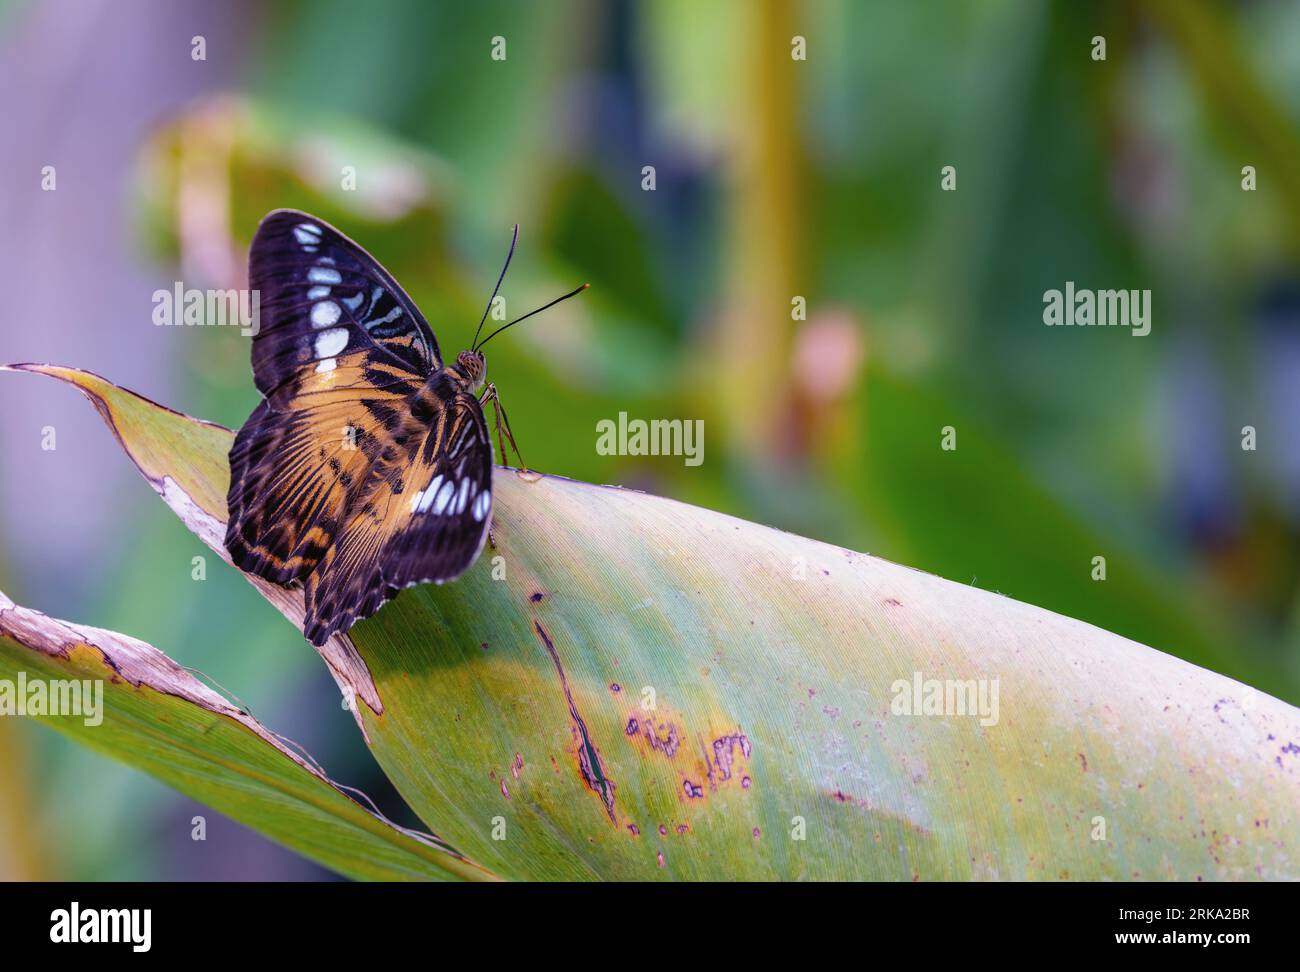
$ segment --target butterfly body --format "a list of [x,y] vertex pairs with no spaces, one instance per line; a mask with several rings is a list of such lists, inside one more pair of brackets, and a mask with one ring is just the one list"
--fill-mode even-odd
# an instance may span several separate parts
[[491,523],[492,448],[478,394],[486,380],[486,359],[473,349],[444,365],[434,335],[417,308],[386,271],[359,246],[319,219],[293,210],[277,210],[262,220],[250,250],[250,285],[261,292],[261,318],[252,349],[254,377],[263,398],[239,432],[232,448],[226,545],[236,566],[278,584],[302,584],[306,602],[305,635],[317,645],[373,612],[405,586],[453,580],[475,562]]

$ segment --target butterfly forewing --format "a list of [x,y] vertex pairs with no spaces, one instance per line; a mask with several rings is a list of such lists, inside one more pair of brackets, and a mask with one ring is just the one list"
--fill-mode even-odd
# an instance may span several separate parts
[[[306,634],[316,644],[373,612],[401,586],[456,578],[478,555],[490,521],[491,448],[480,404],[443,366],[435,337],[413,303],[374,259],[332,227],[304,213],[281,210],[263,220],[250,249],[250,281],[260,292],[261,315],[252,353],[255,382],[265,397],[240,431],[232,448],[227,546],[237,566],[277,583],[303,582],[307,595]],[[454,480],[456,490],[448,497],[442,486]]]
[[259,293],[260,318],[252,355],[255,384],[270,399],[285,389],[312,390],[345,386],[362,388],[355,375],[334,374],[353,352],[363,355],[364,366],[356,371],[373,385],[383,385],[396,373],[424,377],[443,365],[435,337],[420,312],[387,272],[360,247],[324,222],[294,210],[279,210],[267,216],[260,225],[250,248],[250,287]]

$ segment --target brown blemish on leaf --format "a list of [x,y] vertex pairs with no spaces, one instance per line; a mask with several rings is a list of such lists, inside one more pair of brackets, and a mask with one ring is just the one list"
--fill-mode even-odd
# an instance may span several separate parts
[[632,738],[644,737],[652,751],[660,753],[670,759],[674,757],[680,748],[681,740],[680,732],[673,722],[660,722],[656,723],[649,718],[642,722],[634,715],[629,715],[624,734]]
[[580,772],[586,786],[599,796],[611,821],[616,821],[614,810],[615,782],[607,777],[598,751],[591,739],[585,722],[578,710],[557,651],[551,639],[541,624],[535,621],[534,628],[555,666],[569,710],[573,731],[577,741],[577,753]]
[[[751,743],[747,736],[738,729],[713,738],[710,732],[691,745],[685,745],[689,740],[675,719],[666,716],[654,718],[642,712],[640,719],[637,715],[629,715],[625,727],[625,736],[638,746],[645,745],[644,754],[661,756],[677,763],[681,773],[677,786],[680,798],[688,801],[706,798],[710,792],[739,775],[739,761],[751,757]],[[682,754],[687,754],[688,765],[681,765]],[[747,774],[743,785],[747,790],[751,781]]]
[[644,727],[644,734],[652,749],[662,753],[670,759],[676,754],[680,746],[680,740],[677,726],[671,723],[655,727],[647,722]]
[[751,745],[749,740],[744,734],[738,732],[717,738],[712,742],[713,762],[717,769],[719,779],[723,781],[729,780],[732,776],[735,753],[738,748],[740,753],[747,761],[751,754]]

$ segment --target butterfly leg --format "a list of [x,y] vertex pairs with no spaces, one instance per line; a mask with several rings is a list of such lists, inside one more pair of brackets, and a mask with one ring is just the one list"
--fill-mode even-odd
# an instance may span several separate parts
[[510,427],[508,416],[501,401],[495,384],[488,383],[485,393],[480,401],[480,405],[486,404],[490,400],[492,404],[502,462],[506,462],[507,456],[505,445],[505,438],[509,441],[520,463],[520,467],[525,472],[529,471],[528,467],[520,452]]

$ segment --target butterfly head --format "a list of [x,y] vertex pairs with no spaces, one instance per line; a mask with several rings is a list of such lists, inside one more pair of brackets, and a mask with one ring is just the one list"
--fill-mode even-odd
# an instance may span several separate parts
[[471,392],[476,393],[481,389],[484,383],[486,374],[486,359],[482,352],[471,350],[465,350],[458,354],[454,367],[457,372],[462,376]]

